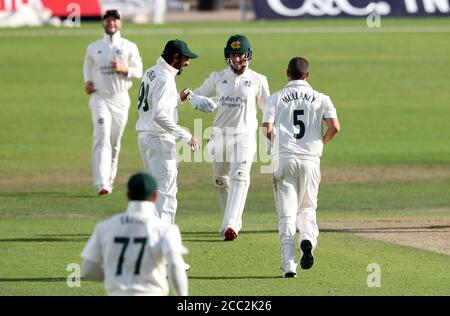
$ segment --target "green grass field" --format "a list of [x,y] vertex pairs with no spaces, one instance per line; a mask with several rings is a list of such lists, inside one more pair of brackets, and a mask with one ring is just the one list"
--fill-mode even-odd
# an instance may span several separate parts
[[[254,50],[253,69],[267,75],[272,93],[286,85],[285,70],[290,58],[299,55],[309,59],[311,66],[311,83],[314,88],[331,96],[341,121],[342,131],[325,149],[322,165],[324,169],[319,197],[318,220],[435,216],[447,220],[450,216],[450,129],[447,120],[450,116],[450,58],[450,19],[437,19],[383,19],[381,29],[366,29],[365,19],[235,24],[174,24],[162,27],[125,25],[122,34],[139,45],[145,68],[152,66],[167,40],[177,37],[187,41],[192,50],[201,55],[177,81],[178,88],[198,86],[211,71],[225,67],[222,55],[224,45],[229,35],[239,32],[248,35]],[[79,256],[96,222],[121,211],[126,207],[125,182],[132,173],[142,170],[134,129],[137,113],[133,100],[128,125],[123,139],[116,188],[111,196],[98,197],[91,183],[90,155],[92,131],[88,99],[83,90],[82,63],[87,45],[102,35],[100,25],[87,23],[76,29],[34,29],[0,30],[0,247],[0,295],[104,295],[103,285],[83,280],[81,288],[69,288],[66,284],[68,263],[81,263]],[[252,182],[244,215],[244,228],[236,241],[224,244],[217,235],[221,219],[211,181],[211,169],[207,163],[184,163],[180,166],[177,222],[190,253],[185,257],[192,267],[189,273],[190,295],[450,295],[450,257],[433,252],[364,238],[351,233],[328,230],[321,231],[314,269],[299,272],[297,280],[281,278],[276,215],[273,199],[270,174],[259,174],[259,163],[254,164]],[[195,112],[187,105],[180,108],[180,125],[193,129],[193,119],[201,117],[205,128],[213,121],[211,115]],[[381,288],[367,287],[367,265],[377,263],[381,268]],[[396,177],[390,174],[382,176],[372,170],[401,170]],[[129,93],[136,101],[138,84],[137,80]],[[346,173],[349,167],[357,170],[355,177]]]

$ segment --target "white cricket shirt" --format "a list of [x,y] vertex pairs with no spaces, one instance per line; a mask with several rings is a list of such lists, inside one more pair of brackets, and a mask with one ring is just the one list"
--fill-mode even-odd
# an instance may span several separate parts
[[[88,46],[83,66],[84,82],[92,81],[98,94],[106,96],[123,92],[128,90],[132,85],[131,77],[139,78],[142,76],[143,66],[139,51],[136,45],[130,41],[121,37],[120,32],[117,32],[112,36],[105,33],[103,39],[95,41]],[[116,59],[128,67],[128,76],[112,71],[111,60]]]
[[324,118],[337,118],[336,109],[328,96],[312,89],[308,82],[301,80],[292,80],[284,88],[271,96],[270,97],[264,111],[263,122],[272,123],[274,127],[272,146],[272,155],[294,156],[312,160],[317,160],[322,156],[323,148],[323,136],[322,131]]
[[138,99],[138,109],[139,117],[136,124],[136,132],[147,132],[153,135],[162,137],[175,143],[175,139],[181,138],[187,141],[192,138],[191,134],[177,124],[178,118],[177,105],[178,107],[178,94],[175,80],[178,70],[170,65],[161,57],[159,57],[156,64],[146,71],[141,81]]
[[126,211],[97,224],[94,231],[81,255],[83,259],[98,263],[103,266],[105,277],[104,284],[108,295],[168,295],[169,291],[165,258],[171,252],[181,254],[187,253],[187,249],[182,244],[178,226],[164,222],[155,215],[155,207],[153,203],[146,201],[130,201]]
[[195,94],[211,97],[217,97],[218,101],[213,127],[221,129],[224,134],[227,128],[234,128],[234,134],[243,134],[254,133],[258,127],[257,114],[257,106],[263,109],[270,94],[268,82],[266,77],[248,68],[240,75],[236,75],[229,67],[223,70],[211,73],[201,86],[194,90]]

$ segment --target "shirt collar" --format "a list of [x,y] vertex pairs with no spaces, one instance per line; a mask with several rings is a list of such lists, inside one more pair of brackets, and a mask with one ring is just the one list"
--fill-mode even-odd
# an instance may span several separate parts
[[287,85],[286,86],[286,87],[299,86],[303,86],[311,88],[310,84],[307,81],[303,80],[292,80],[290,81],[289,81]]
[[170,72],[174,77],[178,74],[179,70],[173,67],[166,62],[163,57],[159,57],[157,61],[158,66],[159,65]]
[[117,44],[121,37],[120,31],[117,31],[116,33],[112,35],[112,36],[106,33],[104,35],[104,41],[109,44]]
[[147,216],[148,215],[151,214],[155,214],[155,204],[149,201],[137,201],[133,200],[135,201],[129,201],[128,206],[126,212],[129,213],[140,213],[145,212]]

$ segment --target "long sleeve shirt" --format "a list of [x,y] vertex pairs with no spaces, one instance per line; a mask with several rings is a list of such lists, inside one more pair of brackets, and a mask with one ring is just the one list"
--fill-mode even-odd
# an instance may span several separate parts
[[139,117],[136,126],[136,131],[141,132],[147,132],[153,135],[159,136],[174,142],[176,139],[181,138],[187,141],[191,139],[191,134],[177,124],[178,118],[177,110],[178,102],[178,93],[175,80],[178,70],[171,66],[160,56],[155,65],[148,69],[143,76],[140,87],[138,109]]
[[[110,95],[120,93],[126,91],[132,86],[132,82],[131,78],[141,78],[143,69],[142,61],[136,44],[121,37],[120,32],[117,32],[111,36],[105,33],[103,39],[95,41],[88,46],[83,66],[83,73],[85,82],[89,81],[93,82],[95,88],[100,95]],[[128,74],[117,73],[112,68],[111,63],[114,59],[128,67]]]
[[201,86],[194,90],[195,94],[211,97],[216,97],[218,101],[218,107],[216,111],[213,127],[220,129],[223,133],[227,129],[234,128],[234,134],[244,134],[253,133],[258,129],[257,114],[257,107],[263,110],[269,96],[270,95],[268,82],[266,77],[250,69],[246,69],[244,73],[240,75],[236,75],[231,69],[227,68],[223,70],[211,73]]

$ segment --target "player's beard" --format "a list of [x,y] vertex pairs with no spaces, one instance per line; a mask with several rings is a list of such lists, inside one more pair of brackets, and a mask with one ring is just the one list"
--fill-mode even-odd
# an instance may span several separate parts
[[105,29],[105,33],[111,36],[115,34],[116,32],[117,34],[117,29],[115,28],[111,30],[107,29]]
[[184,70],[188,65],[183,63],[181,60],[179,61],[172,66],[176,69],[178,69],[178,71],[177,75],[181,75]]
[[105,31],[105,33],[111,36],[118,32],[121,28],[121,22],[117,21],[116,23],[112,24],[103,24],[103,27]]
[[228,59],[228,64],[231,69],[236,75],[240,75],[244,73],[247,68],[249,64],[249,60],[241,61],[237,64],[233,63],[231,59]]

